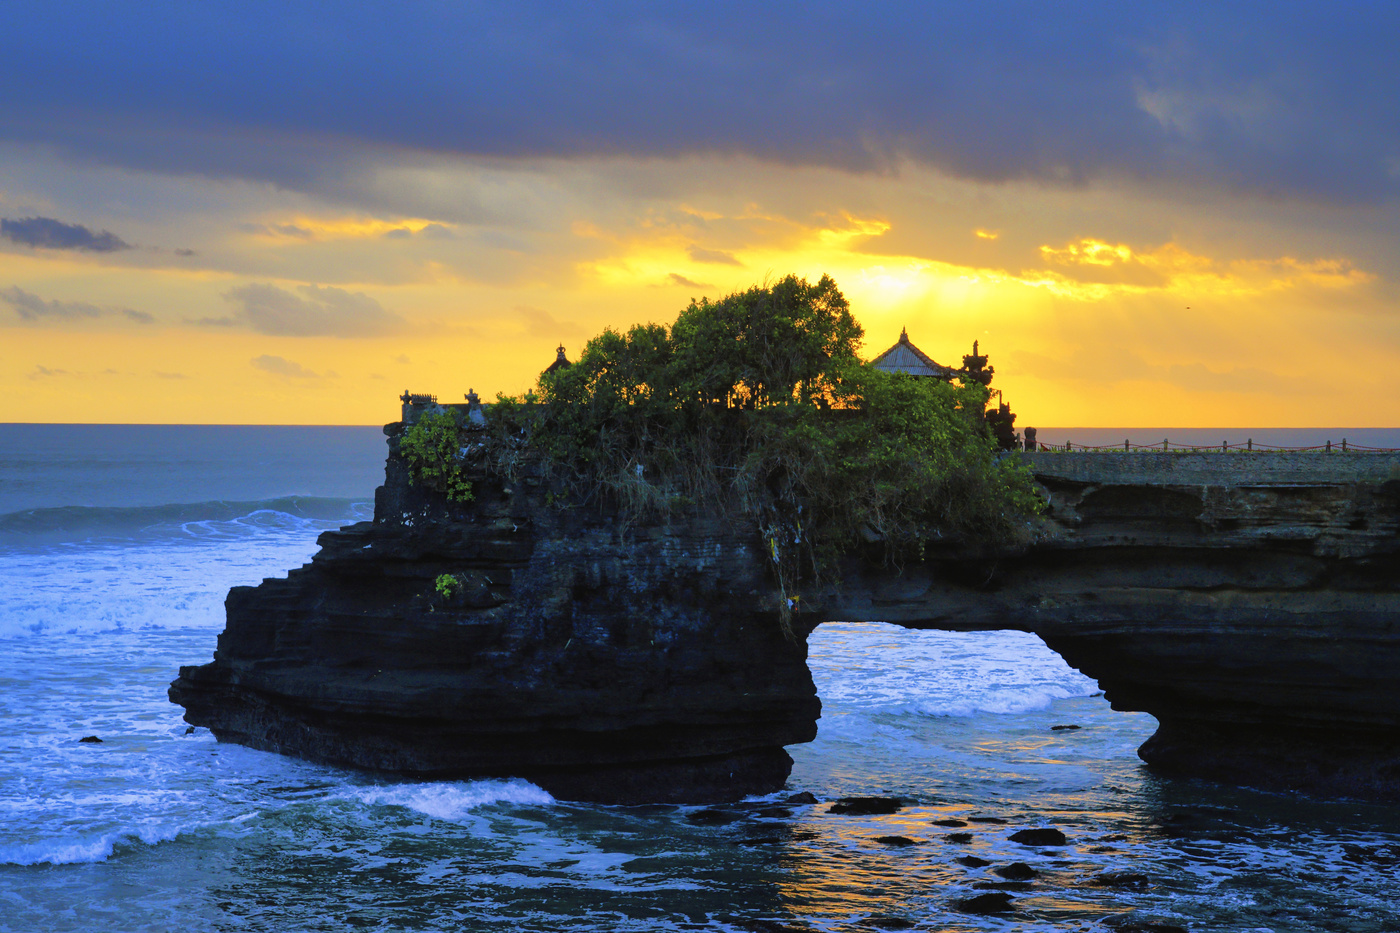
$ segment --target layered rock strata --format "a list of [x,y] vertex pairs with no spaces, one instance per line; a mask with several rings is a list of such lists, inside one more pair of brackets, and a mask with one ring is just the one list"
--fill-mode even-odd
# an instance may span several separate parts
[[[749,531],[693,515],[667,523],[627,523],[596,507],[558,508],[545,485],[528,477],[509,484],[478,475],[475,502],[456,507],[411,485],[392,449],[373,521],[326,534],[311,565],[228,595],[228,624],[211,665],[182,668],[170,696],[221,739],[328,762],[430,776],[491,775],[528,777],[561,798],[616,802],[724,800],[780,788],[791,764],[782,746],[812,740],[819,708],[802,645],[780,635],[766,560]],[[1029,630],[1099,683],[1116,709],[1151,712],[1160,727],[1139,754],[1164,771],[1264,787],[1400,801],[1400,457],[1362,454],[1041,454],[1026,458],[1051,500],[1044,529],[1016,552],[972,556],[956,545],[930,547],[926,561],[896,570],[852,559],[837,591],[804,594],[805,630],[823,619],[882,620],[916,628]],[[457,581],[449,598],[434,586],[444,573]]]
[[[476,475],[474,502],[459,506],[410,485],[401,459],[391,454],[372,521],[323,534],[311,564],[255,587],[235,587],[227,598],[227,623],[212,664],[182,668],[169,693],[191,723],[209,727],[219,739],[325,762],[428,776],[512,776],[530,779],[559,798],[608,802],[729,800],[782,787],[792,763],[783,746],[813,739],[820,707],[806,663],[805,643],[782,637],[752,538],[714,520],[696,519],[680,524],[626,524],[604,510],[554,507],[549,489],[529,476],[511,484]],[[453,575],[450,597],[435,586],[441,575]]]
[[1037,633],[1072,665],[1097,680],[1115,709],[1151,712],[1160,725],[1139,756],[1162,771],[1262,787],[1400,801],[1400,480],[1400,459],[1382,454],[1040,455],[1030,460],[1051,501],[1047,533],[1025,552],[972,561],[949,554],[897,575],[852,566],[844,593],[824,608],[829,618],[882,619],[914,627],[969,629],[1017,628]]

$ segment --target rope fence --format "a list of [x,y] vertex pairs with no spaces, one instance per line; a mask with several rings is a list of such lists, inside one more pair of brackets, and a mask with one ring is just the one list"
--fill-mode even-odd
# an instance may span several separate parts
[[1281,446],[1256,443],[1250,438],[1244,444],[1223,442],[1218,445],[1197,445],[1173,443],[1168,439],[1156,444],[1135,444],[1125,439],[1122,444],[1098,445],[1076,444],[1068,440],[1062,444],[1037,444],[1040,452],[1130,452],[1134,451],[1155,452],[1215,452],[1219,453],[1240,452],[1288,452],[1359,453],[1400,452],[1400,448],[1349,444],[1347,438],[1342,438],[1340,444],[1335,444],[1329,439],[1323,445],[1307,446]]

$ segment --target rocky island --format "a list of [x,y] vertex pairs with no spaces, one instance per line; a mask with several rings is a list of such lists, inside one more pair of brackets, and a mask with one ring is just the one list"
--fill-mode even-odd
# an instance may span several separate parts
[[[685,311],[670,330],[652,325],[594,339],[576,365],[561,357],[540,379],[541,397],[451,406],[405,392],[403,419],[385,427],[390,450],[372,521],[325,533],[309,566],[228,594],[228,622],[211,664],[182,668],[169,696],[221,740],[327,762],[424,776],[523,776],[563,799],[616,802],[729,800],[782,788],[792,762],[783,747],[814,739],[821,706],[806,664],[806,635],[823,620],[880,620],[917,628],[1029,630],[1099,683],[1116,709],[1149,711],[1160,726],[1139,754],[1163,771],[1279,789],[1400,800],[1400,459],[1388,454],[1000,454],[982,415],[991,375],[976,350],[960,372],[895,346],[931,375],[873,372],[854,357],[855,328],[833,283],[788,280]],[[782,348],[725,368],[696,347]],[[1003,434],[1015,418],[1000,406]]]
[[[485,775],[525,777],[561,798],[610,802],[722,800],[781,788],[792,762],[782,746],[814,739],[820,706],[805,660],[805,642],[785,639],[775,620],[766,568],[750,535],[715,520],[655,524],[623,523],[614,511],[552,508],[548,486],[528,474],[511,483],[476,473],[472,503],[459,505],[410,482],[403,458],[394,452],[375,500],[375,520],[323,534],[312,564],[259,586],[236,588],[228,596],[228,621],[213,664],[183,668],[170,693],[192,723],[209,726],[220,739],[321,761],[430,776]],[[405,426],[388,425],[392,448]]]

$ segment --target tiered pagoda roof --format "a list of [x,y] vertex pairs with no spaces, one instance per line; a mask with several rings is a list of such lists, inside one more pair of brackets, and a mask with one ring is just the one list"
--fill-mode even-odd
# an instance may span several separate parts
[[869,365],[887,372],[902,372],[917,376],[932,377],[946,380],[954,377],[957,371],[938,363],[910,342],[906,329],[902,329],[899,341],[892,347],[871,360]]

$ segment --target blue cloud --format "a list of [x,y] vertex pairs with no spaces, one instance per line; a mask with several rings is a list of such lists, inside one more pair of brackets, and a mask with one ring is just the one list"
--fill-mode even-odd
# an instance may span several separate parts
[[95,232],[80,224],[67,223],[51,218],[36,216],[18,219],[0,219],[0,236],[20,244],[38,248],[95,252],[113,252],[134,248],[118,236],[108,231]]
[[212,327],[243,327],[262,334],[277,336],[327,336],[351,338],[380,336],[403,331],[408,324],[402,317],[384,308],[378,301],[360,292],[352,293],[340,288],[307,284],[296,287],[300,295],[266,283],[253,283],[231,288],[224,296],[239,307],[233,316],[196,319],[189,323]]
[[6,5],[7,32],[26,37],[0,58],[0,80],[7,89],[0,138],[56,146],[88,159],[140,168],[265,179],[292,188],[332,189],[343,183],[361,146],[493,157],[631,155],[666,158],[707,151],[863,171],[887,171],[909,158],[964,177],[993,181],[1020,178],[1072,185],[1100,177],[1199,182],[1285,196],[1367,202],[1393,198],[1400,184],[1400,57],[1393,54],[1400,5],[1379,3],[1084,4],[903,2],[867,8],[844,2],[515,4],[241,4],[236,13],[215,5],[167,3],[160,8],[12,1]]
[[84,302],[62,301],[54,299],[47,300],[15,286],[0,290],[0,301],[10,305],[22,321],[33,323],[72,322],[114,316],[122,317],[139,324],[153,324],[154,318],[150,313],[122,307],[103,307]]

